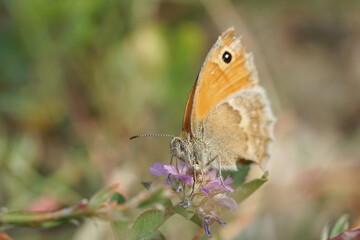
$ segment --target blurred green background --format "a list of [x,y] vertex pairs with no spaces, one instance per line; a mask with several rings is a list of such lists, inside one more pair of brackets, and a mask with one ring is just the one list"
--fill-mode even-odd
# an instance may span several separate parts
[[[317,1],[239,1],[204,0],[200,1],[158,1],[138,0],[130,1],[100,0],[2,0],[0,4],[0,206],[2,211],[19,209],[48,210],[75,204],[107,185],[120,181],[123,195],[130,197],[142,189],[140,182],[154,179],[147,170],[155,162],[169,162],[169,138],[144,138],[129,142],[129,136],[142,133],[158,133],[179,134],[186,100],[206,54],[220,33],[233,25],[249,51],[253,52],[262,84],[266,88],[278,121],[275,128],[276,142],[274,152],[269,164],[270,180],[262,190],[245,201],[236,213],[232,213],[227,226],[220,231],[224,239],[319,239],[321,228],[344,213],[349,213],[354,226],[360,223],[360,161],[360,1],[321,0]],[[15,239],[113,239],[108,223],[94,220],[87,220],[78,224],[70,224],[46,230],[21,228],[5,231]],[[194,224],[181,218],[175,217],[167,222],[162,230],[169,239],[190,239],[198,229]]]

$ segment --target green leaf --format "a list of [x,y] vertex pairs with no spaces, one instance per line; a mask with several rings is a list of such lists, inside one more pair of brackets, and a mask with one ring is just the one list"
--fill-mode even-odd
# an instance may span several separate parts
[[158,202],[162,204],[167,208],[170,209],[173,209],[174,208],[172,203],[170,199],[166,198],[162,199]]
[[118,204],[122,204],[125,203],[125,199],[124,196],[117,192],[115,192],[112,196],[110,200],[112,202],[116,201]]
[[98,207],[99,205],[111,199],[113,195],[117,192],[116,189],[118,188],[118,184],[116,184],[112,186],[99,191],[99,192],[94,195],[90,200],[88,205],[90,209]]
[[160,190],[156,191],[150,196],[143,201],[139,203],[138,207],[141,208],[147,207],[152,204],[156,202],[157,204],[162,197],[163,189],[158,189]]
[[239,202],[243,201],[244,200],[248,197],[264,184],[268,179],[267,178],[268,173],[266,172],[261,178],[255,179],[245,183],[241,184],[236,190],[234,195],[233,195],[235,199]]
[[331,232],[330,237],[333,237],[348,229],[349,227],[349,223],[348,218],[349,220],[349,215],[347,214],[345,214],[341,216],[336,223]]
[[166,239],[164,235],[158,230],[156,230],[156,231],[144,238],[142,239],[147,240],[164,240]]
[[163,215],[162,211],[158,210],[150,210],[143,212],[135,221],[133,226],[129,233],[128,238],[128,239],[132,240],[134,239],[135,240],[143,238],[148,236],[154,232],[161,225],[163,221]]
[[222,175],[225,180],[230,174],[230,176],[233,180],[233,182],[231,185],[231,187],[236,188],[242,184],[245,180],[247,176],[250,169],[250,165],[248,164],[245,165],[240,163],[237,163],[237,171],[222,171]]
[[127,230],[128,232],[128,226],[129,222],[125,221],[118,221],[116,222],[112,222],[111,224],[112,230],[114,234],[115,235],[117,240],[126,240]]
[[183,207],[179,205],[178,205],[174,208],[173,208],[175,213],[176,213],[182,216],[187,219],[189,219],[189,212],[187,212],[187,210]]
[[194,214],[190,219],[190,221],[194,222],[194,223],[200,227],[202,227],[202,221],[199,217],[198,215]]
[[323,229],[321,235],[321,239],[319,240],[328,240],[329,238],[329,224],[327,224]]

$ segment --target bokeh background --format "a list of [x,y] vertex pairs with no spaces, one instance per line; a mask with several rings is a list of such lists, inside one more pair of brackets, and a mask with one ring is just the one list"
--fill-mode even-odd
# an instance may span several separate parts
[[[238,212],[230,214],[229,223],[220,233],[224,239],[319,239],[322,228],[328,223],[332,223],[344,213],[348,213],[353,226],[360,224],[360,16],[360,2],[331,0],[307,1],[259,0],[247,1],[241,0],[165,1],[68,0],[56,1],[34,0],[2,0],[0,4],[0,205],[2,211],[22,209],[47,210],[75,204],[107,185],[120,182],[123,195],[131,197],[142,189],[140,182],[154,179],[148,171],[153,162],[169,162],[169,138],[146,138],[129,141],[129,136],[141,133],[158,133],[179,134],[186,100],[206,54],[220,33],[233,25],[249,51],[253,52],[262,84],[266,88],[277,119],[275,130],[276,141],[273,155],[269,163],[269,180],[261,190],[242,203]],[[46,230],[18,228],[5,231],[15,239],[113,239],[108,223],[90,219],[76,224],[70,224]],[[190,239],[199,228],[192,223],[175,216],[161,228],[167,239]]]

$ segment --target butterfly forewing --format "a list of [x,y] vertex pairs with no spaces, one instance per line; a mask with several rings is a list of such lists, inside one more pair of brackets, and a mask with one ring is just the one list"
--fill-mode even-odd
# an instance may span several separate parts
[[[240,43],[240,39],[235,37],[234,29],[230,29],[221,35],[209,53],[200,72],[193,101],[191,116],[191,129],[193,134],[198,137],[198,127],[212,109],[229,96],[243,88],[254,86],[255,83],[251,77],[251,71],[246,67],[247,61],[244,49]],[[231,62],[226,62],[223,58],[226,53],[230,54],[231,58]]]
[[[246,53],[238,37],[236,37],[234,29],[230,28],[221,35],[208,54],[192,90],[191,94],[187,102],[183,124],[182,137],[189,136],[195,140],[189,143],[190,155],[207,155],[199,157],[196,161],[202,161],[199,165],[204,166],[211,161],[211,166],[215,168],[219,166],[225,169],[235,169],[237,161],[251,161],[262,165],[269,156],[270,144],[273,138],[273,127],[274,119],[263,89],[258,84],[257,72],[253,62],[252,55]],[[197,152],[203,145],[206,149],[201,154]]]
[[191,131],[190,126],[190,119],[193,102],[193,99],[195,91],[197,84],[197,80],[198,80],[197,78],[192,88],[192,90],[187,102],[185,110],[185,112],[183,120],[182,133],[182,137],[186,136]]

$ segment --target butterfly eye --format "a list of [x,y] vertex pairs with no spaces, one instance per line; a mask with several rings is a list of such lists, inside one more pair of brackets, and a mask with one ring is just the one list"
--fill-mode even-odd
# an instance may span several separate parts
[[222,57],[223,61],[226,63],[230,63],[232,59],[232,55],[227,51],[225,51]]
[[184,144],[180,144],[180,147],[181,151],[185,151],[185,147]]

